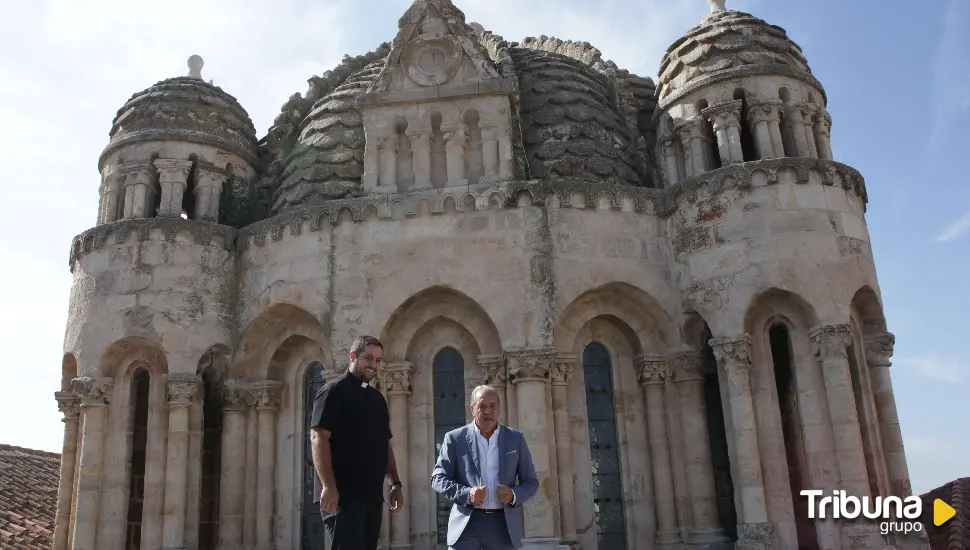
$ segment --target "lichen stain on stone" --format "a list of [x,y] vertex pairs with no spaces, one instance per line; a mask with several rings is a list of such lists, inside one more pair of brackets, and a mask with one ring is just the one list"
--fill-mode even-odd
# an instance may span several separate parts
[[674,249],[676,253],[691,253],[705,248],[711,246],[712,242],[711,233],[707,227],[692,227],[683,229],[677,233],[674,239]]
[[695,220],[698,224],[715,220],[722,218],[726,214],[730,208],[729,204],[726,199],[719,197],[714,198],[698,202]]
[[745,212],[749,212],[757,209],[761,207],[761,204],[757,202],[747,202],[742,205],[742,210]]

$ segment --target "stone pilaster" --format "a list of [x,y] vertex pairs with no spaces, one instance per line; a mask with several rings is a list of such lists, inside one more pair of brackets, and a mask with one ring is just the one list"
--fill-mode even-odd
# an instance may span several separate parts
[[103,470],[103,453],[105,433],[105,423],[110,394],[113,387],[113,378],[78,377],[71,381],[72,391],[81,398],[80,408],[82,419],[81,454],[78,470],[77,494],[75,501],[75,517],[70,550],[97,550],[97,527],[100,508],[100,489]]
[[[846,324],[826,324],[812,328],[809,334],[814,348],[815,359],[820,363],[835,442],[835,448],[840,476],[840,488],[850,495],[860,498],[870,496],[870,490],[858,415],[848,358],[848,346],[852,343],[851,328]],[[843,543],[854,548],[882,548],[885,542],[876,524],[864,520],[842,523],[841,530]]]
[[166,375],[167,401],[169,412],[165,482],[165,496],[163,520],[163,540],[162,549],[167,550],[175,550],[184,548],[184,535],[185,531],[189,434],[189,410],[201,387],[201,378],[196,375],[178,373]]
[[670,456],[670,444],[667,433],[664,386],[668,376],[666,361],[663,357],[648,355],[637,359],[638,379],[643,389],[646,406],[649,445],[652,460],[657,516],[657,532],[655,536],[655,544],[661,548],[673,548],[682,543],[676,515],[676,502]]
[[723,166],[744,161],[740,137],[741,111],[743,107],[743,100],[734,100],[707,108],[702,111],[702,116],[711,122],[716,136],[721,162]]
[[157,159],[153,162],[158,172],[161,191],[161,200],[157,217],[181,218],[184,193],[187,186],[187,181],[193,165],[192,161],[185,161],[174,159]]
[[447,175],[448,179],[447,187],[467,186],[466,164],[465,163],[466,151],[470,140],[468,124],[457,122],[446,128],[442,128],[445,142]]
[[412,132],[407,135],[411,144],[412,158],[413,156],[414,189],[432,189],[431,170],[431,136],[430,132],[426,130]]
[[77,446],[77,435],[81,401],[80,397],[69,391],[54,393],[60,411],[63,415],[64,429],[64,436],[62,448],[54,533],[53,550],[68,550],[69,540],[70,519],[73,500]]
[[553,362],[550,374],[555,443],[559,489],[559,503],[561,534],[563,542],[571,545],[577,542],[575,520],[575,486],[572,462],[571,429],[568,402],[568,387],[577,363],[577,357],[572,354],[558,354]]
[[[393,448],[398,470],[404,491],[417,492],[409,484],[410,465],[409,460],[409,437],[408,402],[413,389],[412,385],[414,372],[412,364],[407,362],[388,364],[386,370],[386,391],[388,396]],[[391,525],[390,542],[392,550],[407,550],[411,548],[410,537],[410,521],[408,501],[405,496],[405,506],[391,515]]]
[[195,210],[193,219],[203,221],[218,223],[220,200],[224,185],[230,174],[217,168],[211,167],[199,167],[195,190]]
[[524,544],[528,547],[558,546],[559,542],[555,532],[557,505],[552,495],[551,449],[549,449],[548,436],[546,390],[550,380],[550,371],[556,352],[548,349],[527,349],[507,352],[509,380],[516,386],[519,428],[523,433],[529,446],[539,484],[539,488],[534,498],[524,504]]
[[730,430],[729,447],[734,448],[733,457],[736,463],[733,467],[735,488],[740,500],[738,548],[748,550],[770,550],[775,548],[773,527],[768,521],[765,492],[761,464],[761,457],[750,380],[751,352],[752,340],[748,334],[742,336],[713,338],[710,342],[717,362],[719,378],[726,387],[726,401],[723,405],[730,410],[725,416],[730,418]]
[[684,352],[670,357],[673,378],[679,394],[681,424],[691,515],[690,533],[687,542],[691,544],[706,544],[724,542],[728,540],[719,522],[716,487],[708,424],[708,414],[704,390],[704,356],[698,352]]
[[273,524],[275,495],[276,491],[275,478],[276,438],[276,415],[280,405],[284,383],[277,381],[261,381],[249,385],[249,402],[255,408],[257,419],[257,482],[255,500],[256,505],[255,514],[256,527],[255,531],[256,550],[271,550],[273,546]]
[[224,389],[222,448],[235,451],[222,453],[222,467],[220,483],[219,536],[220,548],[235,549],[243,546],[243,532],[245,489],[245,475],[246,459],[244,450],[246,446],[247,421],[246,414],[249,409],[242,383],[229,381]]

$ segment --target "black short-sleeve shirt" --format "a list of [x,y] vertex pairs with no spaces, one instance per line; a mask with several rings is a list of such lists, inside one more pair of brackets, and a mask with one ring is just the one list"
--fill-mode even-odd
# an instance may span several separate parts
[[[390,429],[388,408],[385,399],[379,391],[363,382],[348,370],[345,374],[329,382],[319,390],[314,399],[310,428],[321,427],[331,432],[330,446],[334,477],[340,497],[383,500],[383,485],[388,466],[389,442],[392,436]],[[314,502],[319,502],[322,484],[314,469]]]

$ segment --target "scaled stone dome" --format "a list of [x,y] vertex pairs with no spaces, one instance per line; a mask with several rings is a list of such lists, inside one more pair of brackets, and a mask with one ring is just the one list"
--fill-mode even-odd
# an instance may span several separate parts
[[118,112],[112,124],[109,142],[102,153],[99,166],[113,150],[126,145],[141,142],[171,140],[188,141],[217,147],[237,155],[252,165],[257,163],[257,145],[255,128],[247,112],[233,96],[201,78],[201,59],[197,59],[190,75],[163,80],[132,96]]
[[789,38],[785,30],[747,13],[733,10],[721,10],[710,13],[702,21],[669,47],[662,60],[659,73],[658,92],[659,102],[662,108],[677,97],[701,86],[720,79],[757,74],[785,74],[816,82],[800,47]]

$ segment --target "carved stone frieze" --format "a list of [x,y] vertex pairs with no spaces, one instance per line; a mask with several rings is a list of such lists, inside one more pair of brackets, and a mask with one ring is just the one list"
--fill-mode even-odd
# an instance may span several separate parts
[[501,387],[506,385],[508,380],[508,374],[506,360],[504,354],[484,354],[478,356],[478,362],[482,372],[482,381],[485,385],[489,385],[495,387]]
[[669,376],[667,359],[662,356],[658,355],[645,355],[638,358],[636,362],[638,380],[641,385],[648,385],[663,384]]
[[79,415],[79,411],[81,403],[81,399],[78,395],[71,391],[55,392],[55,398],[58,404],[58,409],[64,416],[63,421],[75,420]]
[[704,377],[704,356],[699,352],[682,352],[673,355],[668,358],[673,378],[676,382],[682,382],[703,381]]
[[864,345],[866,361],[870,368],[879,367],[890,367],[891,363],[890,359],[894,352],[895,336],[889,332],[879,332],[881,333],[867,334],[864,337]]
[[847,357],[847,348],[852,342],[851,327],[847,324],[823,324],[810,329],[809,336],[814,348],[814,352],[820,359],[841,358]]
[[201,377],[186,373],[174,373],[165,375],[167,394],[167,399],[169,407],[187,407],[191,405],[195,397],[200,391],[202,384]]
[[413,389],[413,380],[414,370],[412,364],[408,362],[388,364],[385,370],[385,388],[388,394],[410,394]]
[[751,355],[752,339],[749,335],[745,334],[740,336],[719,337],[711,339],[709,343],[712,348],[718,364],[727,370],[746,369],[751,365]]
[[80,397],[82,401],[81,406],[103,406],[109,404],[109,395],[113,387],[114,379],[107,377],[79,377],[71,380],[71,387],[74,393]]
[[551,382],[552,386],[567,386],[575,369],[578,359],[575,354],[558,354],[552,363],[550,372]]

